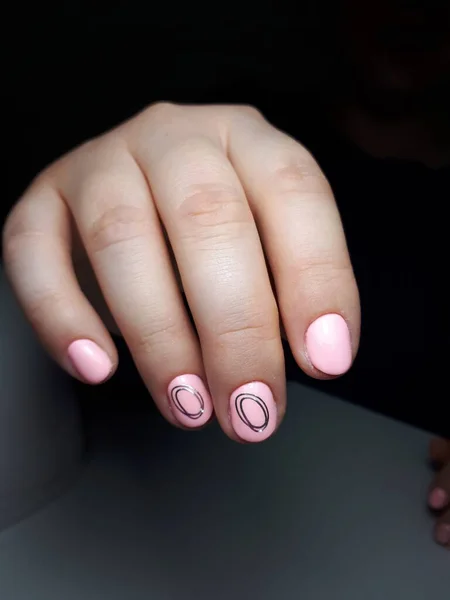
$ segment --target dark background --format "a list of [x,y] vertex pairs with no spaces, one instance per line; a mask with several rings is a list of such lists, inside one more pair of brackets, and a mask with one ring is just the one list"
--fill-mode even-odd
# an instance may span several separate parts
[[[294,9],[286,3],[232,1],[195,6],[133,2],[100,3],[48,2],[32,8],[17,5],[4,21],[2,47],[2,83],[4,170],[5,185],[1,199],[2,219],[29,182],[46,165],[81,142],[112,127],[154,101],[244,103],[256,104],[271,122],[300,140],[313,152],[333,186],[342,216],[362,298],[363,322],[361,349],[353,370],[337,382],[307,382],[354,402],[441,433],[449,433],[447,374],[449,356],[448,349],[447,250],[448,228],[446,213],[450,177],[448,169],[429,169],[420,164],[372,158],[338,135],[325,119],[327,108],[339,95],[348,75],[339,40],[335,35],[333,6],[303,1]],[[129,385],[130,360],[124,351],[122,373],[107,386]],[[286,348],[288,377],[303,378]],[[145,395],[142,387],[135,383],[135,393]]]
[[6,103],[5,122],[8,132],[7,173],[20,175],[7,178],[7,201],[3,203],[2,209],[15,198],[26,183],[47,164],[86,139],[116,125],[153,101],[170,100],[185,102],[229,101],[241,102],[264,99],[254,88],[265,88],[268,97],[281,95],[304,80],[303,93],[311,94],[311,87],[317,78],[326,79],[322,64],[326,55],[331,56],[329,39],[326,35],[326,20],[320,20],[320,40],[316,38],[319,21],[311,17],[318,9],[302,1],[302,10],[294,15],[286,11],[284,0],[275,7],[266,0],[256,4],[234,0],[220,3],[190,5],[133,0],[132,2],[92,3],[86,2],[44,2],[30,10],[23,6],[24,18],[10,24],[6,21],[2,45],[4,84],[2,94]]

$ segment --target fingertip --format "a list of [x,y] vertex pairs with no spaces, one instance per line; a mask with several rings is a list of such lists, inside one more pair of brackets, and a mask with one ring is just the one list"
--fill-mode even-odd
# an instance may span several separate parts
[[185,428],[199,428],[207,424],[211,419],[213,412],[213,404],[209,393],[205,385],[200,377],[194,374],[188,374],[175,377],[168,386],[168,392],[167,392],[172,413],[178,422]]
[[306,351],[309,359],[313,367],[324,374],[332,376],[340,376],[347,372],[350,368],[353,360],[350,334],[348,326],[345,320],[341,315],[334,313],[322,315],[313,321],[309,326],[306,332],[305,339]]
[[70,344],[67,350],[67,354],[70,364],[83,381],[90,384],[95,385],[102,383],[108,379],[114,370],[114,363],[106,352],[95,342],[89,339],[77,339]]
[[277,409],[273,394],[268,385],[262,382],[251,382],[241,386],[232,393],[230,400],[230,419],[233,430],[240,440],[244,442],[261,442],[267,439],[275,432],[278,420]]

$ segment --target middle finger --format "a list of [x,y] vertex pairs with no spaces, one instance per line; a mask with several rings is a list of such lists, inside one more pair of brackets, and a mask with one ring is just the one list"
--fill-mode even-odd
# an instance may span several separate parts
[[179,269],[184,289],[200,339],[205,369],[217,416],[225,432],[246,441],[262,441],[273,433],[285,410],[285,375],[278,312],[256,226],[241,184],[231,164],[213,135],[193,133],[181,110],[173,106],[170,122],[172,126],[167,128],[155,127],[151,142],[134,149],[138,161],[148,177],[157,208],[167,232]]

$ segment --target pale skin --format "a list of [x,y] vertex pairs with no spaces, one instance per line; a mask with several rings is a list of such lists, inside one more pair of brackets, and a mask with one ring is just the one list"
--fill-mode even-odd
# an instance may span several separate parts
[[[255,442],[264,440],[280,426],[286,407],[284,360],[281,339],[283,330],[299,367],[312,378],[330,378],[346,372],[357,352],[360,330],[359,295],[338,210],[329,183],[311,154],[297,141],[270,125],[256,109],[248,106],[185,106],[158,102],[113,130],[78,147],[39,174],[10,213],[3,231],[4,263],[19,302],[45,348],[66,372],[87,383],[100,383],[112,375],[119,359],[110,333],[78,282],[73,264],[87,256],[112,316],[129,348],[141,376],[163,416],[174,425],[192,429],[207,423],[214,413],[226,435],[237,441]],[[250,428],[238,414],[239,391],[251,392],[264,401],[266,424]],[[195,419],[178,409],[172,392],[180,381],[197,390],[204,403]],[[434,485],[450,495],[450,474],[446,466]],[[446,446],[437,457],[443,465],[450,462],[450,452]],[[450,513],[443,516],[437,526],[450,524]],[[184,303],[184,293],[193,319],[193,327]],[[255,418],[253,403],[244,409]]]

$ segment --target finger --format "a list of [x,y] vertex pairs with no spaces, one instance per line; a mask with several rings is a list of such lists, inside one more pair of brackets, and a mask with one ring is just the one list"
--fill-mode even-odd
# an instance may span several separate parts
[[185,311],[171,266],[169,256],[147,182],[138,165],[124,145],[107,137],[95,141],[90,157],[89,148],[85,148],[81,163],[70,172],[63,185],[84,244],[108,306],[130,350],[139,372],[162,413],[170,422],[188,427],[198,427],[205,424],[212,415],[212,403],[205,383],[199,344]]
[[450,441],[440,438],[433,438],[430,443],[430,447],[429,452],[431,461],[437,466],[442,466],[449,462],[450,462]]
[[79,287],[72,265],[70,237],[70,215],[67,207],[58,192],[52,180],[41,176],[28,190],[8,218],[3,234],[4,260],[8,275],[19,302],[41,341],[56,361],[72,375],[88,383],[94,384],[101,383],[113,373],[117,364],[117,352],[105,327]]
[[173,107],[166,113],[167,127],[153,127],[148,133],[151,141],[135,150],[150,180],[158,210],[169,236],[180,271],[184,288],[200,339],[207,378],[213,396],[216,414],[223,428],[230,436],[251,442],[264,440],[273,433],[285,410],[285,380],[283,356],[276,303],[273,295],[257,230],[239,179],[223,151],[220,140],[201,124],[195,107],[190,110]]
[[435,538],[438,543],[450,550],[450,511],[448,511],[437,523],[435,527]]
[[439,517],[436,523],[435,530],[435,538],[438,543],[446,547],[450,548],[450,468],[450,462],[439,473],[433,486],[429,499],[431,508],[444,511]]
[[443,510],[449,505],[450,501],[450,461],[438,472],[431,486],[428,500],[430,508],[434,510]]
[[257,112],[251,112],[243,118],[242,113],[236,111],[230,126],[228,154],[247,192],[272,272],[282,319],[293,354],[304,371],[314,377],[335,376],[345,373],[350,367],[358,346],[360,323],[359,296],[347,248],[342,224],[330,186],[313,157],[298,143],[270,125]]

